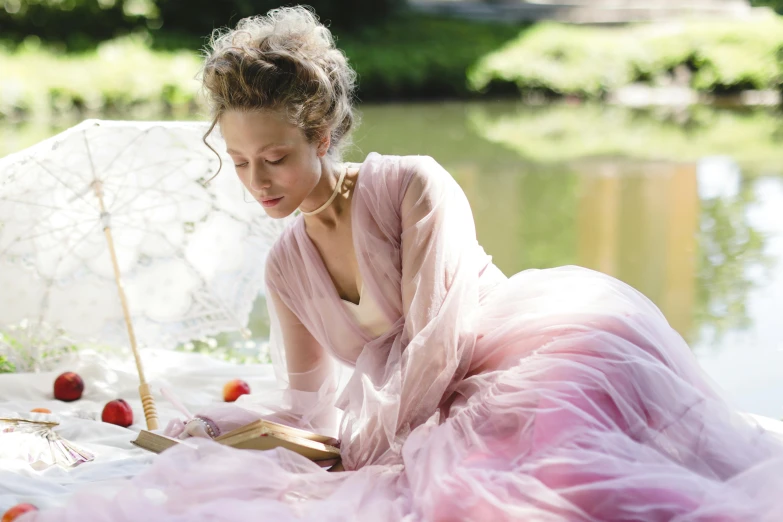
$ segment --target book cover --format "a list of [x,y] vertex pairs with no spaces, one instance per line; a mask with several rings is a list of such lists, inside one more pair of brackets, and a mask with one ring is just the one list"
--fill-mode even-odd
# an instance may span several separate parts
[[[291,450],[313,461],[326,464],[339,460],[340,454],[339,449],[335,446],[321,441],[335,441],[329,437],[267,421],[260,420],[233,430],[216,438],[216,442],[239,449],[245,449],[266,450],[281,447]],[[188,444],[187,439],[182,440],[169,437],[146,430],[141,430],[135,440],[130,442],[136,446],[155,453],[160,453],[177,444]]]

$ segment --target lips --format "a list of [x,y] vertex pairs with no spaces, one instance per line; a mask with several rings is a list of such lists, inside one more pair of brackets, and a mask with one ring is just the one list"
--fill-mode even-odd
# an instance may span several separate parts
[[262,199],[261,202],[262,205],[267,208],[275,206],[281,199],[284,199],[281,197],[277,198],[271,199],[268,198]]

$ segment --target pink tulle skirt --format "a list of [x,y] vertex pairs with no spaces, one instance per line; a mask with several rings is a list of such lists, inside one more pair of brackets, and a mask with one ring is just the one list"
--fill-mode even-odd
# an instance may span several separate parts
[[447,413],[420,426],[407,436],[399,463],[331,474],[298,455],[281,450],[257,452],[227,448],[206,439],[192,439],[197,448],[179,446],[164,452],[148,470],[117,487],[94,486],[75,494],[65,506],[21,518],[25,522],[169,521],[306,520],[439,521],[472,520],[478,521],[531,520],[547,522],[674,521],[705,522],[778,521],[783,510],[783,440],[732,409],[701,370],[684,341],[669,326],[657,308],[639,293],[609,276],[573,267],[519,273],[487,295],[481,309],[475,371],[461,383]]

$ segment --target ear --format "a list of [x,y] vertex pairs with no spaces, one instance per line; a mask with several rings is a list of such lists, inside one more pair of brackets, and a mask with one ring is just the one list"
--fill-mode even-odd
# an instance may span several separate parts
[[330,147],[331,141],[331,136],[328,134],[322,138],[318,144],[317,153],[318,156],[321,157],[325,156],[328,151]]

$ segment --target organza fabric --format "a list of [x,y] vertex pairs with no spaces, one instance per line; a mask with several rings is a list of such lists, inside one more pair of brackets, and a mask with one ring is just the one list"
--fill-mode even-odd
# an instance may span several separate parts
[[364,293],[362,288],[360,291],[360,302],[356,303],[343,299],[343,304],[352,314],[359,325],[367,331],[367,333],[373,337],[377,337],[387,332],[393,326],[389,320],[377,304],[372,296]]
[[[273,399],[250,396],[237,406],[202,412],[225,426],[269,413],[301,427],[324,431],[338,426],[345,473],[329,473],[300,456],[285,451],[251,452],[223,447],[204,438],[191,438],[192,446],[178,446],[162,454],[153,466],[110,495],[91,490],[76,495],[67,506],[27,517],[23,521],[176,520],[227,520],[269,518],[276,520],[397,520],[414,521],[489,520],[584,521],[778,521],[783,503],[783,438],[735,411],[701,370],[687,345],[648,298],[614,278],[578,267],[525,271],[506,279],[477,242],[470,207],[456,181],[432,158],[372,155],[362,164],[350,206],[354,243],[364,287],[394,326],[373,339],[343,305],[302,218],[297,218],[275,243],[267,263],[267,284],[273,328],[273,355],[285,391]],[[342,366],[353,369],[342,380],[334,369]]]

